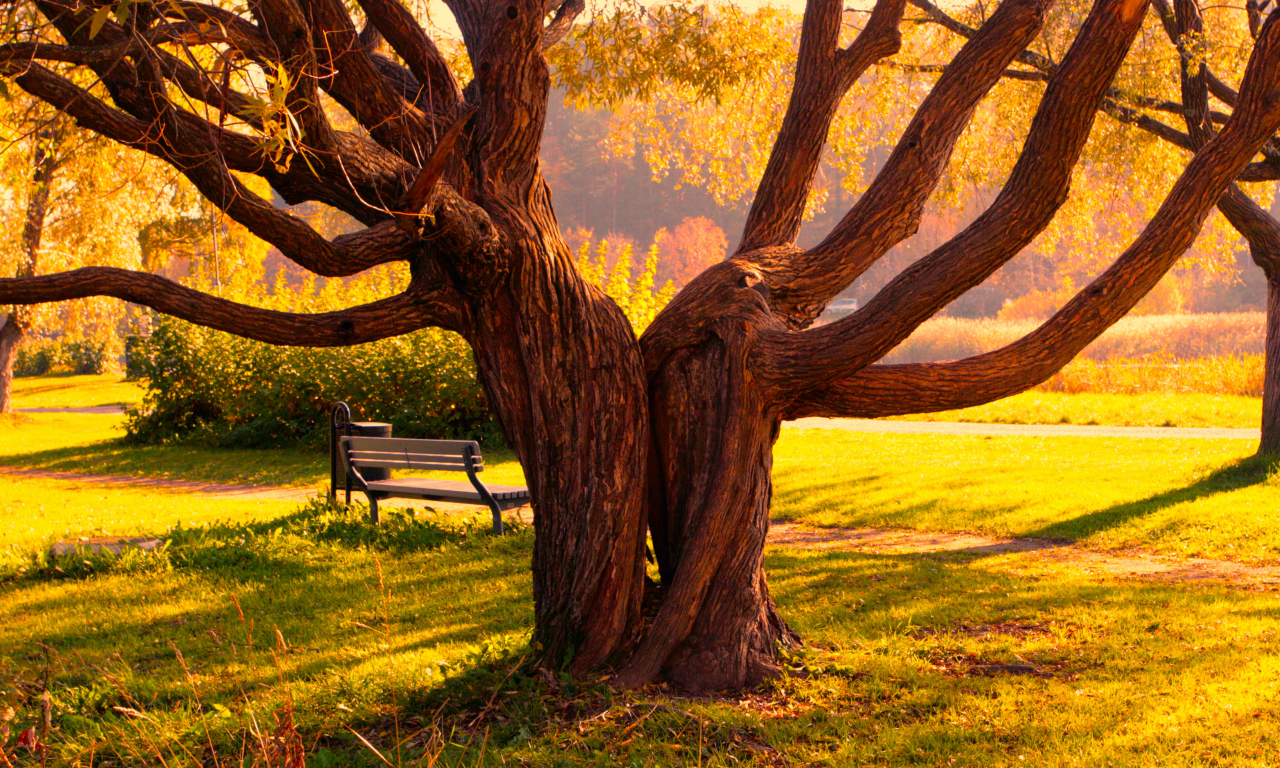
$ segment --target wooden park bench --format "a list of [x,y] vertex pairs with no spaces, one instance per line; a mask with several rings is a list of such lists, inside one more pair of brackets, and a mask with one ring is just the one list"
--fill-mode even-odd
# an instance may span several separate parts
[[[391,497],[432,500],[487,506],[492,512],[494,534],[503,534],[502,512],[528,504],[529,490],[524,486],[486,485],[476,476],[485,468],[478,443],[471,441],[436,440],[377,437],[339,436],[338,445],[341,463],[345,468],[347,499],[349,504],[352,483],[369,498],[372,522],[378,523],[378,500]],[[378,468],[390,470],[447,471],[466,472],[468,481],[441,480],[413,477],[365,480],[361,469]]]

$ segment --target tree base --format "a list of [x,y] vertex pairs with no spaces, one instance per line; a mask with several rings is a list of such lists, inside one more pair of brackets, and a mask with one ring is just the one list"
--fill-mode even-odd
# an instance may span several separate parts
[[755,688],[779,676],[782,670],[779,655],[779,648],[793,648],[801,645],[799,637],[770,609],[770,619],[745,631],[718,631],[714,637],[692,636],[670,656],[665,673],[665,680],[691,693],[702,694]]

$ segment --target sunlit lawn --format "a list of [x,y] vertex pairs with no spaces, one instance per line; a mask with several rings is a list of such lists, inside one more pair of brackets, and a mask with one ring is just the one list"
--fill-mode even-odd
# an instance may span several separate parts
[[13,404],[15,408],[55,408],[118,405],[132,406],[142,402],[143,389],[138,382],[125,381],[117,374],[101,374],[103,375],[49,376],[14,379],[12,392]]
[[776,447],[774,517],[825,526],[882,527],[975,531],[994,534],[1070,539],[1106,548],[1135,546],[1182,555],[1199,555],[1251,562],[1280,562],[1280,476],[1275,469],[1246,459],[1257,448],[1254,441],[1230,440],[1099,438],[1050,438],[880,434],[811,430],[785,430]]
[[146,487],[109,486],[80,481],[0,475],[0,552],[24,551],[56,539],[81,536],[162,534],[176,524],[197,525],[226,519],[255,520],[275,517],[297,508],[297,502],[263,499],[243,499]]
[[[809,644],[793,662],[809,672],[746,698],[687,700],[654,688],[622,695],[591,683],[513,675],[532,623],[529,529],[498,540],[453,515],[388,516],[376,532],[355,512],[49,479],[0,475],[0,534],[28,563],[0,587],[0,705],[18,710],[12,733],[39,722],[39,690],[47,674],[52,696],[49,765],[190,765],[252,762],[278,727],[288,699],[311,766],[409,765],[443,747],[436,765],[770,765],[777,750],[795,765],[1273,765],[1280,752],[1279,592],[1099,579],[1034,554],[879,555],[773,548],[766,553],[773,597]],[[1128,545],[1277,562],[1276,474],[1247,460],[1249,441],[986,438],[784,429],[777,446],[775,516],[825,525],[890,526],[1077,538],[1098,546]],[[0,427],[0,463],[72,471],[311,486],[327,480],[324,454],[123,446],[113,441],[119,417],[51,414]],[[159,556],[49,560],[32,554],[54,537],[105,532],[157,534],[171,542]],[[1039,674],[975,676],[973,666],[1029,663]],[[499,455],[488,475],[500,483],[519,479],[519,466]],[[357,730],[383,753],[385,763],[347,729]]]
[[[784,428],[775,449],[774,518],[824,526],[917,528],[1070,539],[1101,547],[1139,546],[1156,551],[1258,562],[1280,562],[1280,478],[1267,467],[1243,461],[1256,445],[1244,440],[1093,438],[1041,438],[883,434]],[[43,469],[320,489],[328,480],[327,455],[287,450],[214,450],[193,446],[128,446],[113,440],[119,417],[72,414],[34,414],[29,422],[0,427],[0,464]],[[0,495],[67,511],[25,537],[70,534],[80,518],[86,530],[101,530],[98,520],[132,520],[138,513],[137,497],[117,488],[54,489],[18,493],[10,479],[0,477]],[[176,496],[153,519],[157,521],[187,516],[194,503],[202,520],[224,504],[228,515],[243,513],[229,501],[178,501]],[[521,468],[508,452],[490,451],[486,478],[497,483],[523,483]]]
[[[287,695],[311,765],[384,765],[348,729],[359,731],[394,765],[410,765],[448,741],[437,765],[773,765],[773,748],[795,764],[1017,766],[1271,765],[1280,748],[1279,594],[1263,591],[1096,580],[1029,554],[985,558],[977,554],[879,556],[774,548],[766,559],[774,597],[809,645],[795,661],[810,672],[744,698],[689,700],[651,689],[620,695],[592,685],[514,675],[532,618],[528,571],[530,532],[498,540],[476,531],[451,533],[436,547],[398,550],[393,536],[372,549],[303,533],[309,524],[296,518],[289,533],[223,533],[216,546],[189,544],[191,563],[172,571],[122,573],[67,580],[19,581],[5,588],[0,611],[0,660],[7,702],[19,703],[17,727],[37,722],[36,698],[18,696],[48,673],[53,691],[53,764],[85,764],[92,748],[97,765],[209,764],[210,742],[226,764],[258,747],[248,731],[274,732]],[[978,676],[973,666],[1029,663],[1039,674]],[[405,741],[396,759],[397,728]]]

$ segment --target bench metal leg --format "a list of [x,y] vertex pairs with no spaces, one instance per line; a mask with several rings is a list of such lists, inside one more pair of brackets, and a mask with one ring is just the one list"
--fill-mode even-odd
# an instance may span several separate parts
[[500,507],[492,500],[487,503],[491,510],[493,518],[493,533],[500,536],[504,534],[504,527]]
[[370,506],[370,517],[372,524],[376,525],[379,524],[379,517],[377,497],[372,494],[368,494]]

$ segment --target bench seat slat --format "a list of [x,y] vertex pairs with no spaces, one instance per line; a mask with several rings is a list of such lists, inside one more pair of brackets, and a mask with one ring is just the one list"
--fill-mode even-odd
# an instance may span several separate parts
[[462,456],[464,446],[471,446],[474,455],[479,456],[481,452],[478,442],[472,441],[425,440],[401,438],[353,437],[344,436],[340,439],[347,445],[348,450],[424,454],[445,454]]
[[[456,464],[451,464],[420,462],[409,463],[402,460],[364,459],[355,458],[351,461],[358,469],[371,468],[381,468],[428,471],[463,471],[463,467]],[[483,466],[477,466],[474,471],[479,472],[483,471]]]
[[[458,455],[450,454],[414,453],[379,451],[349,450],[348,455],[350,459],[389,460],[396,460],[409,463],[425,462],[434,463],[446,463],[461,467],[465,466],[465,459]],[[483,458],[477,457],[472,460],[474,465],[483,464]]]
[[[348,459],[358,467],[377,467],[452,471],[465,471],[465,461],[462,457],[433,454],[413,454],[366,451],[348,451]],[[484,468],[483,460],[473,460],[473,467],[476,472],[482,472]]]
[[[443,500],[453,499],[483,503],[479,494],[469,481],[434,480],[423,478],[405,478],[389,480],[368,482],[368,487],[371,492],[418,496]],[[530,497],[526,487],[489,484],[485,484],[495,499],[501,501],[517,500]]]

